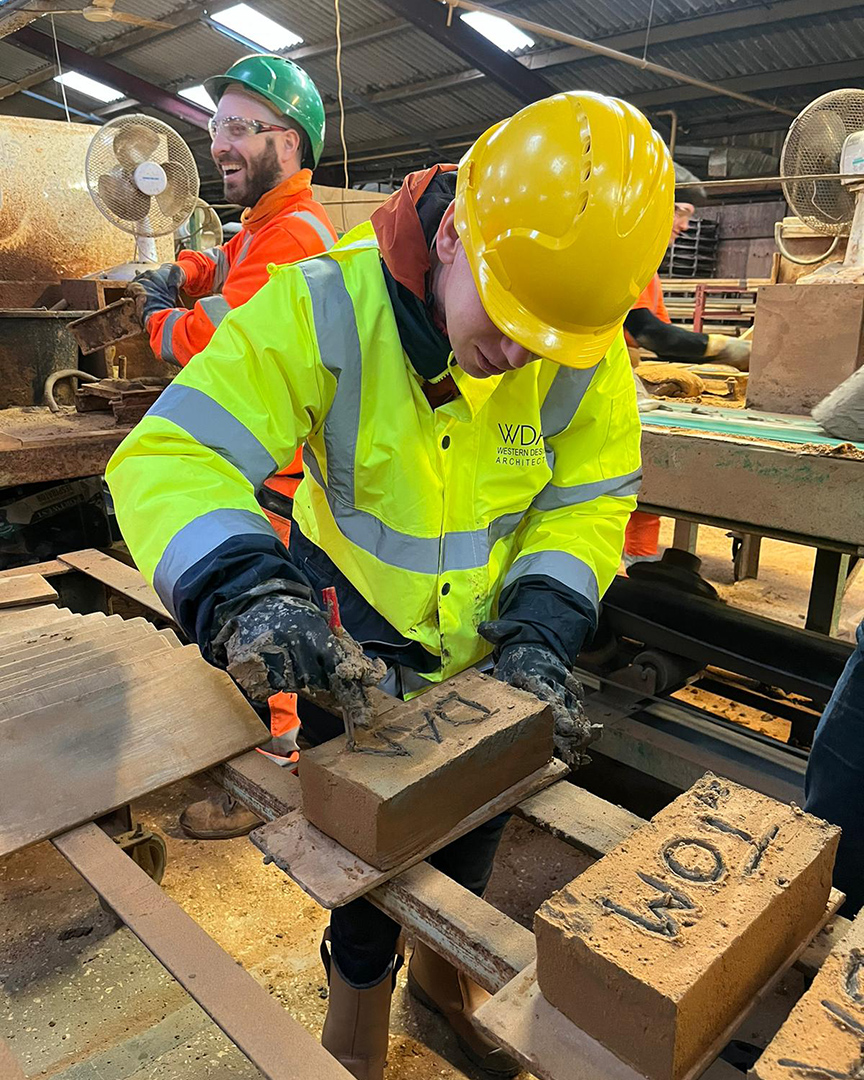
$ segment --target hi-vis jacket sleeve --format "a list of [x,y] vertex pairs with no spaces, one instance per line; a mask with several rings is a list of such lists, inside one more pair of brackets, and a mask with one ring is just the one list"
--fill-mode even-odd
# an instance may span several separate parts
[[255,493],[267,477],[290,463],[298,447],[324,417],[335,392],[336,380],[320,363],[309,294],[304,273],[314,273],[315,262],[280,269],[250,301],[225,317],[206,349],[182,371],[113,455],[105,472],[120,527],[137,565],[188,634],[205,649],[209,644],[213,614],[218,605],[266,578],[298,579],[285,550],[256,501]]
[[226,244],[203,252],[182,252],[177,260],[187,275],[186,290],[190,296],[201,297],[190,310],[183,308],[166,309],[153,315],[147,325],[151,347],[158,358],[184,366],[195,355],[204,349],[228,312],[248,301],[268,280],[268,266],[288,264],[322,252],[333,243],[327,232],[333,228],[320,223],[314,228],[307,219],[317,217],[306,211],[304,217],[297,213],[288,214],[253,234],[242,230]]
[[[550,389],[544,439],[548,461],[551,457],[552,479],[534,499],[521,532],[518,552],[504,580],[499,608],[500,618],[518,624],[508,642],[540,642],[554,649],[563,660],[573,662],[585,641],[596,627],[600,600],[611,583],[620,563],[626,524],[635,506],[641,478],[640,426],[633,376],[621,337],[598,368],[585,370],[560,368]],[[567,405],[578,398],[578,408],[572,413]]]

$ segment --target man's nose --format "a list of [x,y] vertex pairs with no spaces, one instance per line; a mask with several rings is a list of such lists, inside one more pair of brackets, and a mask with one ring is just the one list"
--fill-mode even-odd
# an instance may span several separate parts
[[214,160],[218,160],[219,155],[224,153],[230,150],[231,144],[220,130],[211,141],[211,155]]
[[501,344],[501,350],[510,367],[516,369],[521,368],[533,359],[533,353],[519,344],[502,335]]

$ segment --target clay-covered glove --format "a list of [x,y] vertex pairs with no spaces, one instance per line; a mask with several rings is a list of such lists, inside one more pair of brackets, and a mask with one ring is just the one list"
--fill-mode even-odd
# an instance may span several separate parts
[[748,371],[752,346],[751,341],[719,334],[709,334],[705,357],[717,362],[727,364],[736,368],[740,371]]
[[135,300],[138,314],[145,328],[150,317],[158,311],[180,306],[179,291],[186,281],[186,273],[178,263],[167,263],[154,270],[142,271],[127,288],[126,295]]
[[[555,653],[539,645],[513,644],[502,648],[493,673],[496,678],[516,688],[529,692],[550,705],[554,720],[554,742],[556,755],[573,768],[588,761],[583,751],[601,734],[601,726],[591,724],[585,713],[583,704],[584,694],[581,684]],[[481,632],[487,627],[495,627],[494,623],[481,626]]]
[[253,700],[263,703],[278,691],[331,695],[342,707],[356,706],[362,709],[363,687],[374,685],[385,676],[384,664],[364,656],[360,646],[346,632],[336,636],[331,630],[324,613],[310,601],[278,592],[270,592],[227,621],[214,641],[214,656]]

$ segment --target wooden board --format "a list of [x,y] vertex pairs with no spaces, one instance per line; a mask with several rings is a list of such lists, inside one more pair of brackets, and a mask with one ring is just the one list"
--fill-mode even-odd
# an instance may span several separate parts
[[106,687],[99,672],[69,687],[63,700],[7,718],[0,726],[0,855],[57,834],[109,811],[146,793],[214,765],[265,740],[268,732],[227,675],[207,664],[193,646],[166,651],[157,670],[128,669],[122,681]]
[[34,573],[38,573],[47,578],[70,573],[73,569],[56,559],[46,560],[46,561],[19,567],[14,567],[0,571],[0,580]]
[[92,822],[56,838],[54,845],[146,947],[268,1080],[349,1080],[349,1074],[300,1023],[296,1021],[174,901],[138,867]]
[[146,582],[139,571],[95,549],[86,549],[58,556],[61,562],[94,578],[109,588],[137,602],[163,618],[172,622],[173,618],[155,592]]
[[47,604],[28,609],[10,609],[0,612],[0,636],[27,631],[35,627],[44,626],[72,617],[73,613],[67,608],[61,608],[51,604]]
[[[475,1015],[477,1026],[540,1080],[644,1080],[641,1074],[622,1061],[609,1050],[577,1027],[544,999],[536,982],[536,964],[530,964],[510,983],[479,1008]],[[846,897],[833,889],[823,918],[813,935],[802,942],[712,1045],[684,1080],[693,1080],[700,1076],[714,1080],[713,1066],[708,1067],[756,1005],[763,1000],[776,983],[806,949],[810,942],[836,912]]]
[[434,843],[401,864],[386,870],[377,869],[351,853],[308,822],[299,806],[280,818],[253,831],[249,838],[265,855],[291,877],[309,895],[327,909],[340,907],[357,898],[502,812],[566,774],[568,768],[557,760],[549,763],[487,803]]
[[40,574],[29,574],[16,577],[0,580],[0,609],[12,608],[49,603],[58,599],[58,593]]
[[637,830],[645,822],[640,817],[600,798],[572,783],[557,783],[523,801],[515,808],[515,813],[533,824],[592,856],[601,857]]
[[[0,721],[10,715],[19,715],[25,711],[18,699],[28,693],[36,703],[33,708],[39,708],[52,702],[61,702],[82,678],[104,671],[110,671],[105,686],[121,680],[123,671],[149,660],[152,671],[157,670],[165,650],[180,647],[180,640],[164,637],[172,631],[161,631],[135,643],[133,651],[126,644],[111,645],[80,658],[64,660],[21,673],[0,682]],[[87,685],[95,688],[90,681]]]
[[0,1077],[4,1080],[26,1080],[23,1070],[5,1040],[0,1039]]

